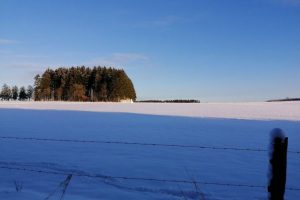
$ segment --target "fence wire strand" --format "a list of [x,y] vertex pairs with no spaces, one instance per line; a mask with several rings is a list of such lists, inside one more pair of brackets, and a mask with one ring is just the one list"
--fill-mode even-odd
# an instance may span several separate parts
[[[127,180],[142,181],[163,182],[172,183],[193,184],[198,183],[196,184],[211,185],[221,186],[232,187],[238,187],[257,188],[261,188],[265,189],[266,187],[267,186],[259,185],[239,184],[225,183],[215,182],[195,181],[186,180],[168,179],[149,178],[141,177],[137,177],[117,176],[108,176],[93,174],[81,173],[65,172],[61,172],[49,171],[38,169],[33,169],[17,167],[1,166],[0,165],[0,169],[12,170],[29,172],[47,174],[58,175],[62,175],[66,176],[71,175],[79,177],[97,178],[104,179],[118,179]],[[289,187],[291,188],[286,188],[286,190],[289,190],[300,191],[300,188],[293,188]]]
[[[145,181],[158,182],[173,183],[192,184],[213,185],[217,186],[234,187],[238,187],[257,188],[261,188],[265,189],[268,187],[261,185],[240,184],[213,182],[212,182],[188,180],[168,179],[149,178],[143,177],[137,177],[117,176],[109,176],[93,174],[85,173],[62,172],[49,171],[38,169],[33,169],[18,167],[0,166],[0,169],[23,171],[37,173],[47,174],[58,175],[62,175],[67,176],[71,175],[79,177],[97,178],[102,179],[120,179],[124,180]],[[287,186],[286,190],[295,191],[300,191],[300,188],[288,187]]]
[[[121,141],[96,140],[86,140],[66,139],[58,139],[46,138],[26,137],[20,137],[4,136],[0,136],[0,139],[9,140],[17,140],[38,141],[53,142],[78,143],[82,143],[89,144],[87,143],[102,144],[106,144],[127,145],[135,145],[144,146],[163,147],[184,148],[202,149],[219,150],[224,150],[241,151],[262,152],[267,152],[269,151],[265,149],[255,148],[249,148],[229,147],[205,146],[193,145],[170,144],[154,143],[131,142]],[[290,153],[296,154],[300,154],[300,151],[287,151]]]
[[[170,179],[164,179],[154,178],[138,177],[116,176],[107,176],[94,174],[84,173],[62,172],[42,170],[40,169],[33,169],[21,167],[12,167],[7,165],[5,166],[0,166],[0,169],[12,170],[29,172],[46,174],[59,175],[71,175],[79,177],[97,178],[106,179],[120,179],[124,180],[145,181],[164,182],[171,183],[196,184],[210,185],[232,187],[262,188],[265,189],[268,187],[261,185],[238,184],[228,183],[213,182],[197,181],[186,180]],[[269,151],[265,149],[251,148],[245,148],[227,147],[205,146],[192,145],[170,144],[149,143],[131,142],[118,141],[92,140],[86,140],[64,139],[38,138],[32,137],[20,137],[4,136],[0,136],[0,139],[7,140],[15,140],[55,142],[85,143],[86,144],[90,143],[99,144],[105,144],[128,145],[132,145],[166,147],[189,148],[199,149],[222,150],[244,151],[261,152],[266,152]],[[300,191],[300,188],[288,187],[287,186],[286,190],[295,191]],[[287,151],[290,153],[300,154],[300,151]]]

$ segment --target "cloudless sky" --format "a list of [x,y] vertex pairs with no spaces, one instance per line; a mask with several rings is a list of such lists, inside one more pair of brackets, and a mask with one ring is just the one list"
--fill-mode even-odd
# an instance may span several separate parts
[[190,98],[199,99],[205,102],[234,101],[259,101],[275,98],[300,97],[300,0],[118,0],[28,0],[24,1],[12,0],[0,0],[0,84],[6,83],[10,85],[24,85],[33,84],[34,75],[42,72],[47,68],[67,67],[81,65],[89,66],[100,65],[113,66],[124,69],[132,80],[135,86],[138,99],[161,99]]

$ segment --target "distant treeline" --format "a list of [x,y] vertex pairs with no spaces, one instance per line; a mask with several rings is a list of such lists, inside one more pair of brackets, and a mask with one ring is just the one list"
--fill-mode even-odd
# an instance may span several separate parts
[[269,102],[278,102],[291,101],[300,101],[300,98],[287,98],[283,99],[271,100],[266,101]]
[[188,99],[187,100],[183,99],[178,99],[174,100],[144,100],[138,101],[136,102],[145,103],[200,103],[200,100]]
[[23,101],[27,100],[31,100],[31,99],[33,95],[34,89],[32,86],[28,86],[26,89],[24,86],[19,88],[16,86],[11,87],[6,84],[4,84],[1,89],[0,92],[0,99],[3,100],[7,101],[14,100],[14,101],[18,100]]
[[88,68],[83,66],[81,67],[63,68],[59,68],[55,70],[48,69],[41,75],[35,75],[34,94],[34,99],[37,101],[46,101],[50,100],[57,101],[109,101],[118,102],[122,100],[130,99],[134,101],[136,98],[135,90],[132,82],[123,69],[100,67]]

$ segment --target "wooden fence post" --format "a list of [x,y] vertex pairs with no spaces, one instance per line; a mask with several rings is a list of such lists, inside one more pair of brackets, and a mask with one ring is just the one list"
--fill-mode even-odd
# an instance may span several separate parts
[[284,136],[283,130],[279,129],[275,129],[271,132],[270,161],[270,177],[268,189],[269,195],[269,200],[284,200],[285,187],[286,183],[286,178],[287,160],[287,156],[288,138]]

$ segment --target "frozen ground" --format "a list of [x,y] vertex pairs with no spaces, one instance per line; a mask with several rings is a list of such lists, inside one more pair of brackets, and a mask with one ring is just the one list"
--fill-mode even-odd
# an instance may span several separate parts
[[[267,199],[267,193],[266,188],[237,187],[217,185],[198,184],[200,195],[192,184],[160,182],[136,180],[127,180],[105,177],[110,176],[185,180],[214,183],[224,183],[263,186],[267,186],[268,152],[225,150],[116,144],[62,142],[7,139],[1,138],[0,143],[0,199],[8,199],[19,200],[24,199],[37,200],[46,199],[49,195],[53,194],[49,199],[58,199],[62,193],[62,187],[58,187],[68,176],[59,174],[70,174],[97,175],[98,178],[79,176],[73,176],[63,199],[70,200],[97,199],[143,199],[147,200],[154,199],[204,199],[224,199],[228,200],[241,199]],[[269,131],[276,127],[282,128],[289,138],[289,151],[300,151],[300,122],[299,103],[286,103],[204,104],[138,104],[62,103],[0,103],[0,137],[4,136],[86,140],[190,145],[203,146],[267,149],[269,142]],[[299,188],[300,172],[300,155],[295,153],[288,153],[288,164],[287,187]],[[286,200],[296,200],[300,198],[300,191],[286,191]],[[59,175],[4,169],[15,168],[31,170],[40,170],[58,174]],[[23,189],[17,193],[14,181],[22,185]],[[223,118],[248,118],[253,120],[228,119]],[[100,112],[82,112],[87,110]],[[268,120],[254,120],[252,119],[270,119]]]

